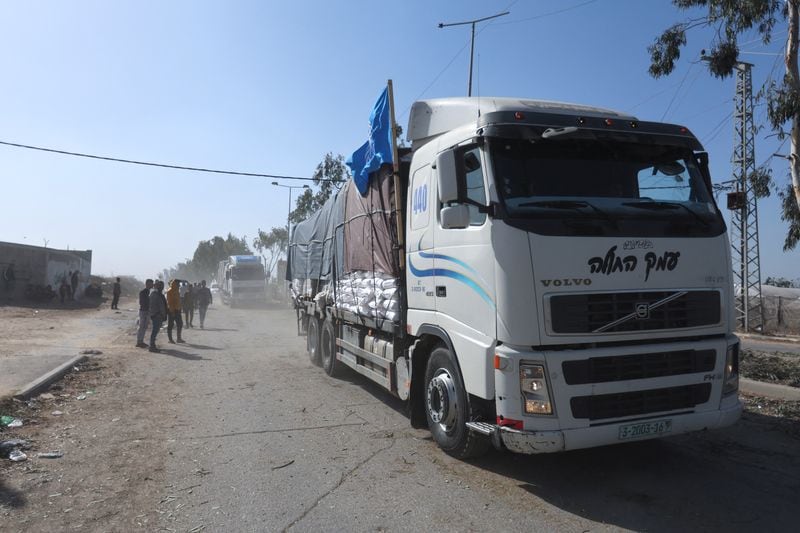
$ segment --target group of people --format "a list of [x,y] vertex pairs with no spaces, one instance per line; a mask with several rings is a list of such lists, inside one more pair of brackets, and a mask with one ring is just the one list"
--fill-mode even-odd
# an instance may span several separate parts
[[[139,324],[136,347],[147,348],[152,352],[160,352],[156,344],[156,338],[164,322],[167,321],[168,343],[184,343],[182,332],[184,324],[183,313],[187,328],[193,328],[194,310],[198,309],[200,328],[203,329],[208,306],[213,302],[211,291],[206,285],[206,281],[202,280],[199,284],[181,280],[171,280],[169,288],[164,295],[164,281],[158,280],[146,279],[145,288],[139,292]],[[150,344],[144,343],[144,337],[149,324],[151,327]],[[172,333],[174,327],[178,336],[174,341]]]

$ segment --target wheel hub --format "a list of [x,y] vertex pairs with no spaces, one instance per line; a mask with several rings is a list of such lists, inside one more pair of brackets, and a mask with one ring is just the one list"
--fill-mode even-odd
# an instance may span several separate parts
[[453,425],[456,418],[457,410],[457,398],[454,380],[449,372],[445,369],[438,369],[428,385],[426,402],[428,412],[433,422],[440,425],[445,430],[449,430]]

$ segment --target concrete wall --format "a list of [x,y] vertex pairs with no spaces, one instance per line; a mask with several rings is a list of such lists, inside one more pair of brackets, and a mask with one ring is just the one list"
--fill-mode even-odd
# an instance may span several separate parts
[[68,275],[70,271],[79,270],[79,285],[74,298],[81,299],[90,279],[91,269],[92,251],[62,250],[4,242],[0,242],[0,273],[4,272],[8,264],[13,264],[16,277],[16,282],[13,294],[9,295],[0,275],[0,295],[5,298],[23,298],[27,284],[46,286],[50,285],[57,293],[62,279],[66,279],[69,284]]

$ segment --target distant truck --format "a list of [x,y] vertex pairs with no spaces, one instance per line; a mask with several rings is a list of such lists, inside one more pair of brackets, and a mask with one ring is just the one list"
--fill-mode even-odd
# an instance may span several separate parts
[[738,397],[739,341],[732,331],[735,324],[731,261],[725,223],[714,199],[707,155],[694,135],[683,126],[641,121],[630,115],[587,106],[531,100],[482,97],[420,101],[413,104],[407,130],[411,149],[400,149],[398,176],[389,164],[370,175],[365,195],[350,181],[310,219],[297,225],[291,237],[287,278],[292,281],[300,334],[307,335],[308,356],[331,376],[344,364],[407,402],[413,427],[428,427],[439,446],[455,457],[476,456],[490,445],[528,454],[585,448],[728,426],[738,420],[743,407]]
[[234,255],[220,262],[218,269],[218,282],[223,302],[235,307],[244,304],[263,304],[266,300],[266,279],[265,270],[260,257],[251,255]]

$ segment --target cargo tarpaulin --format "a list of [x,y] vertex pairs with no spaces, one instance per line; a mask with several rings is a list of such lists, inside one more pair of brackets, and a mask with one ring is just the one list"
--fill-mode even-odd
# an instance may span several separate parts
[[307,279],[328,281],[342,278],[345,274],[360,271],[382,274],[387,277],[398,278],[400,274],[397,251],[397,236],[392,167],[384,164],[379,170],[371,175],[366,195],[361,195],[353,181],[348,181],[343,188],[318,211],[306,220],[295,226],[290,241],[286,280]]
[[366,195],[362,196],[356,186],[348,186],[341,192],[346,193],[344,220],[344,272],[363,271],[378,272],[397,279],[400,275],[397,252],[397,230],[392,165],[382,165],[378,171],[372,174],[368,184]]
[[[292,232],[290,241],[286,276],[286,280],[301,279],[330,280],[334,264],[338,265],[337,271],[342,272],[342,240],[341,236],[343,223],[345,198],[343,189],[330,198],[321,209],[314,213],[306,220],[296,225]],[[336,243],[336,228],[339,228],[339,243]]]

